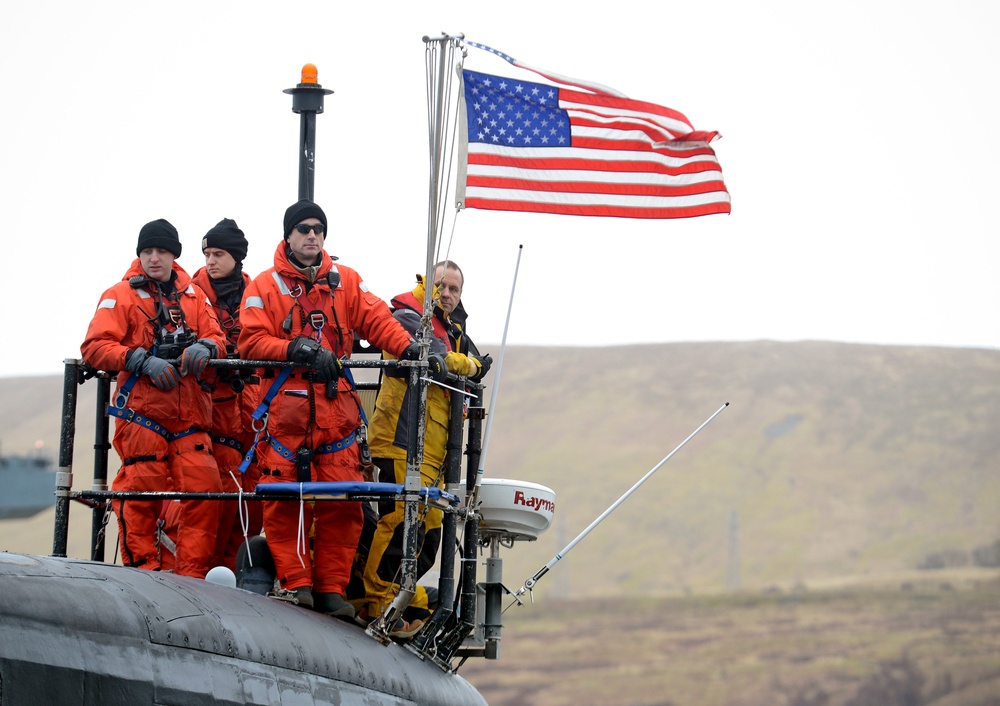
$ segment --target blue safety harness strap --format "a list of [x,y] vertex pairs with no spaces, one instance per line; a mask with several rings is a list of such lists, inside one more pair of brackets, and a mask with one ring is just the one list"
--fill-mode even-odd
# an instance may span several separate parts
[[191,434],[201,431],[198,427],[193,427],[181,432],[171,432],[161,424],[130,409],[123,409],[109,405],[106,412],[111,416],[121,419],[127,422],[134,423],[157,433],[168,441],[174,441],[185,437]]
[[[283,368],[278,372],[257,408],[252,415],[253,421],[259,421],[267,412],[272,401],[283,384],[288,378],[292,372],[292,368]],[[264,429],[258,430],[249,450],[246,453],[238,469],[244,475],[255,458],[257,445],[261,439],[261,433]]]
[[124,409],[109,405],[107,409],[107,414],[131,423],[137,424],[154,432],[168,440],[171,433],[162,425],[138,413],[131,409]]
[[288,378],[292,372],[292,368],[283,368],[277,374],[267,392],[262,399],[257,409],[253,412],[252,417],[255,420],[260,420],[266,413],[273,399],[283,384]]
[[134,370],[126,380],[126,381],[116,392],[114,405],[109,405],[109,411],[112,406],[119,409],[124,408],[131,390],[138,380],[138,373],[134,372]]
[[315,449],[315,454],[325,454],[334,453],[348,448],[357,441],[357,428],[346,437],[338,441],[322,445]]
[[217,435],[212,435],[211,439],[213,443],[229,447],[239,451],[242,455],[243,445],[241,441],[232,437]]
[[[325,454],[334,453],[342,450],[348,448],[355,443],[357,436],[357,430],[354,430],[346,437],[338,441],[322,445],[314,450],[316,454]],[[276,451],[285,459],[291,459],[295,457],[295,452],[289,449],[272,436],[268,435],[265,439],[271,446]]]
[[259,434],[258,434],[251,446],[244,456],[238,468],[241,473],[245,474],[250,465],[253,461],[256,455],[256,447],[259,440]]

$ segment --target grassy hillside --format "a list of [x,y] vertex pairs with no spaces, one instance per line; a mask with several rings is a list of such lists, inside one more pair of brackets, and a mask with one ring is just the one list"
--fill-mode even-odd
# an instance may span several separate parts
[[[557,490],[557,528],[541,539],[549,544],[546,561],[726,401],[732,404],[563,561],[573,563],[564,587],[575,595],[707,591],[725,588],[727,573],[748,588],[776,583],[818,583],[840,576],[913,568],[932,552],[987,544],[1000,536],[1000,439],[995,421],[1000,410],[1000,351],[864,346],[843,344],[754,342],[723,344],[681,344],[598,349],[514,349],[505,364],[486,472],[534,480]],[[555,425],[560,409],[568,410],[568,423]]]
[[[959,555],[1000,538],[1000,351],[819,343],[693,343],[601,348],[511,348],[506,355],[484,467],[487,476],[531,480],[556,490],[556,521],[539,540],[504,551],[504,582],[515,590],[725,402],[731,405],[571,552],[538,584],[536,596],[543,599],[701,594],[739,587],[754,590],[775,586],[825,586],[843,579],[913,569],[934,553],[954,549]],[[54,455],[58,442],[61,377],[0,379],[0,392],[9,403],[0,410],[2,448],[11,451],[29,450],[39,438]],[[3,523],[2,549],[46,553],[51,550],[50,515]],[[73,485],[89,488],[93,439],[93,384],[81,388]],[[71,554],[82,557],[91,520],[81,507],[73,514]]]
[[795,706],[1000,706],[1000,584],[997,572],[954,570],[947,572],[928,572],[839,590],[723,594],[711,596],[642,597],[630,602],[575,600],[510,609],[505,613],[500,660],[470,659],[458,672],[474,684],[493,706],[567,706],[579,704],[614,704],[624,706],[755,706],[775,704]]

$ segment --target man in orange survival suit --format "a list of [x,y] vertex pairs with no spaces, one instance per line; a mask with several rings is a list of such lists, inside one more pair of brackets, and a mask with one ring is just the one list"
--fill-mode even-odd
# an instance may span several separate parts
[[[240,352],[247,359],[291,361],[298,365],[273,396],[268,412],[267,439],[256,447],[262,481],[363,481],[356,435],[361,423],[361,401],[344,376],[339,358],[351,355],[355,334],[381,348],[411,361],[419,358],[419,347],[390,313],[387,305],[368,290],[357,271],[335,263],[323,249],[328,218],[317,204],[302,199],[285,210],[284,238],[275,251],[274,267],[257,276],[246,289],[241,319]],[[358,502],[320,501],[305,504],[302,527],[298,502],[269,501],[264,503],[264,529],[285,597],[305,607],[350,620],[355,610],[343,598],[362,526],[362,511]],[[304,541],[315,521],[313,557]],[[269,381],[262,380],[262,390],[270,394]]]
[[[251,416],[259,400],[259,378],[239,369],[219,368],[205,373],[212,386],[213,418],[209,432],[223,490],[230,492],[253,492],[260,474],[254,462],[244,472],[240,471],[241,462],[253,439]],[[227,357],[236,357],[240,327],[239,320],[242,295],[251,278],[243,271],[242,265],[248,251],[247,238],[234,220],[225,218],[210,229],[202,239],[202,249],[207,263],[193,275],[193,282],[206,293],[225,334]],[[262,508],[259,502],[243,503],[242,513],[237,501],[219,502],[219,527],[213,563],[235,570],[235,556],[244,536],[254,536],[260,533],[262,526]],[[169,502],[161,536],[161,563],[166,568],[172,565],[173,559],[170,546],[176,542],[180,503]]]
[[[220,325],[203,291],[191,282],[189,275],[174,261],[182,252],[176,229],[162,218],[141,227],[136,250],[137,256],[122,281],[104,292],[81,348],[84,361],[98,369],[119,371],[114,403],[108,410],[117,417],[113,445],[123,464],[111,487],[121,491],[151,491],[218,492],[222,490],[207,431],[212,419],[211,397],[199,380],[208,362],[226,347]],[[218,527],[218,504],[210,501],[184,501],[179,521],[180,531],[175,572],[202,578],[211,567]],[[155,570],[160,568],[155,542],[156,524],[161,503],[121,499],[116,502],[123,564]]]
[[[436,264],[434,278],[431,353],[442,356],[449,372],[479,381],[488,371],[493,360],[488,355],[481,355],[465,332],[467,315],[461,300],[465,277],[458,265],[449,260]],[[372,539],[364,570],[364,606],[356,598],[352,601],[359,609],[359,616],[367,620],[377,617],[398,593],[403,549],[404,502],[379,502],[380,517]],[[407,438],[411,421],[408,415],[409,388],[406,379],[387,375],[377,399],[370,430],[371,451],[382,482],[404,483],[406,474]],[[450,413],[450,391],[432,383],[427,390],[424,444],[420,484],[425,487],[443,487],[443,472],[446,458]],[[443,511],[432,508],[427,510],[418,529],[417,579],[434,565],[440,541]],[[418,275],[414,290],[397,295],[391,301],[395,318],[414,335],[420,327],[426,291],[422,275]],[[413,622],[394,625],[393,634],[409,636],[430,613],[426,588],[420,586],[403,616]]]

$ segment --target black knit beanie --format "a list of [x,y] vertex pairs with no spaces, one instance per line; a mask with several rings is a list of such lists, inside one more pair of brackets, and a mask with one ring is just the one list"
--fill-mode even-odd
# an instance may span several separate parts
[[241,262],[245,259],[248,249],[248,242],[243,232],[233,219],[224,218],[207,232],[202,241],[202,252],[207,248],[218,248],[229,252],[237,263]]
[[136,253],[137,257],[145,248],[160,248],[171,252],[175,258],[180,257],[182,250],[182,246],[179,240],[178,233],[175,227],[163,218],[145,224],[140,231],[137,244]]
[[304,199],[295,203],[286,210],[283,223],[284,227],[284,239],[287,240],[293,228],[302,221],[309,218],[315,218],[321,221],[321,223],[327,228],[327,220],[324,211],[316,204],[309,200]]

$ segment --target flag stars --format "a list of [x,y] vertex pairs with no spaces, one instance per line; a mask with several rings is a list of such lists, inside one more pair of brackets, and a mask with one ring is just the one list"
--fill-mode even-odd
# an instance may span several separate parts
[[558,90],[543,85],[516,81],[501,77],[484,75],[473,72],[466,72],[466,88],[470,141],[517,146],[547,147],[570,143],[570,123],[565,112],[557,106]]

